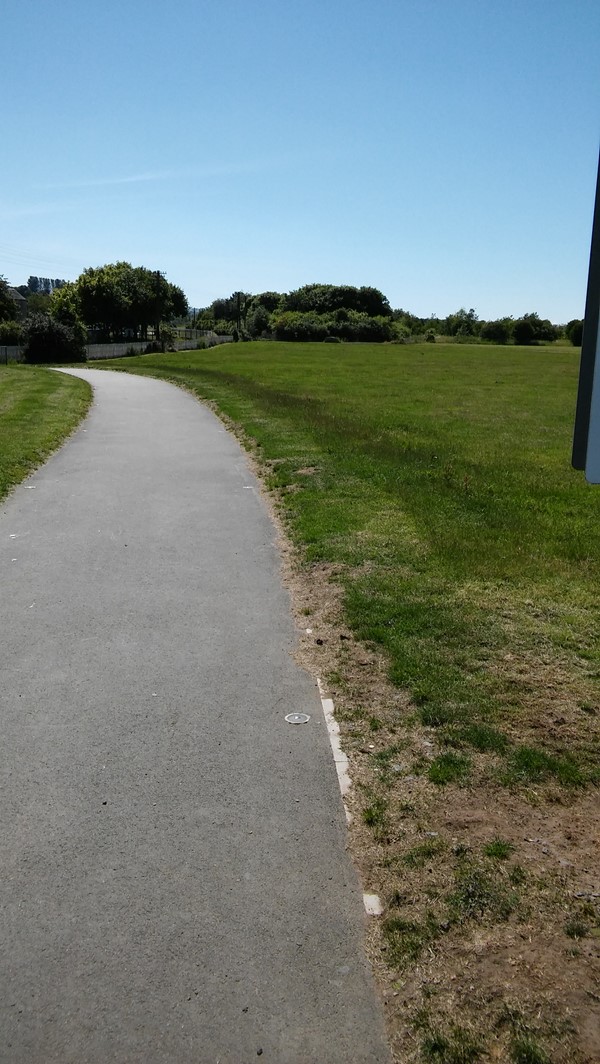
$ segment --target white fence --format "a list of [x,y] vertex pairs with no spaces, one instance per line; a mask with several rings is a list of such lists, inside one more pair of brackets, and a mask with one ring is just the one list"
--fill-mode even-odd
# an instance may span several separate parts
[[11,362],[23,362],[23,357],[21,347],[13,345],[14,346],[0,346],[0,364],[7,364]]
[[97,360],[123,357],[129,354],[142,354],[147,346],[147,342],[134,342],[130,341],[121,343],[87,344],[86,349],[88,360]]
[[[148,345],[147,341],[128,341],[120,343],[90,344],[86,345],[87,357],[89,361],[124,357],[134,354],[143,354]],[[233,342],[233,336],[220,336],[214,333],[204,332],[201,337],[176,340],[174,350],[197,350],[200,342],[204,347],[211,347],[225,343]],[[0,346],[0,364],[19,363],[24,361],[23,353],[21,346]]]

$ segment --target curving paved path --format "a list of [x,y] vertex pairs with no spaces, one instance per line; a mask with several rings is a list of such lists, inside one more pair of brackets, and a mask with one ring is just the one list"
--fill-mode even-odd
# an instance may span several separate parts
[[[211,413],[186,393],[164,382],[105,371],[72,371],[93,383],[96,403],[76,435],[0,507],[1,914],[3,950],[0,975],[0,1061],[33,1064],[159,1064],[244,1064],[259,1057],[274,1064],[373,1064],[389,1060],[380,1013],[363,953],[364,916],[357,877],[345,853],[345,822],[320,702],[313,681],[292,662],[294,635],[287,596],[280,584],[274,531],[237,443]],[[283,716],[298,709],[312,715],[308,726],[290,727]]]

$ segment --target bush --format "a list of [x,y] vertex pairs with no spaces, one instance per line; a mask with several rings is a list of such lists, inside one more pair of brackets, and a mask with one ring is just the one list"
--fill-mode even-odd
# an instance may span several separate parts
[[262,305],[257,305],[252,307],[248,313],[246,320],[246,326],[250,337],[254,339],[270,335],[270,314],[266,307]]
[[491,321],[484,323],[481,328],[480,335],[482,339],[491,341],[496,344],[507,344],[511,336],[511,323],[506,319],[500,319]]
[[174,351],[177,340],[177,331],[171,324],[165,322],[161,323],[159,332],[160,338],[160,345],[163,352],[168,351]]
[[22,342],[23,334],[23,326],[19,321],[9,320],[0,322],[0,345],[4,345],[9,346],[18,345]]
[[571,343],[575,346],[582,346],[583,326],[584,324],[582,320],[576,319],[569,322],[566,327],[566,333]]
[[272,324],[274,335],[277,340],[290,341],[323,341],[328,334],[328,325],[323,316],[313,313],[304,313],[297,311],[286,311],[274,317]]
[[517,345],[530,345],[533,341],[535,334],[534,328],[531,322],[526,319],[520,319],[515,321],[514,330],[514,343]]
[[55,320],[45,314],[36,314],[26,320],[24,328],[24,353],[25,361],[29,363],[86,362],[87,356],[81,335],[77,335],[73,328]]
[[547,319],[540,319],[537,313],[530,313],[515,321],[513,329],[514,343],[518,345],[529,345],[539,342],[543,343],[552,342],[559,338],[560,330]]
[[392,335],[391,339],[400,342],[404,342],[409,339],[411,335],[411,331],[405,321],[394,321],[392,327]]

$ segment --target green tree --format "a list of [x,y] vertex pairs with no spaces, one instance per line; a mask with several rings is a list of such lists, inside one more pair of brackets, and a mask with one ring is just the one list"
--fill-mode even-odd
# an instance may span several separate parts
[[579,319],[574,319],[569,322],[566,327],[566,333],[571,343],[575,346],[581,346],[582,342],[584,321]]
[[268,291],[252,296],[250,303],[250,309],[258,307],[262,307],[270,314],[279,308],[283,297],[280,293],[272,291]]
[[49,312],[54,319],[69,325],[76,321],[81,321],[81,309],[79,301],[78,286],[74,283],[69,283],[64,286],[54,289],[50,297],[49,306]]
[[0,322],[0,345],[18,345],[22,342],[23,334],[23,324],[19,321],[12,321],[9,320]]
[[52,318],[48,315],[36,314],[27,319],[24,328],[24,352],[26,363],[82,362],[86,361],[86,351],[80,337],[77,336],[71,328]]
[[534,312],[525,315],[515,321],[513,331],[515,344],[520,345],[528,345],[538,342],[551,342],[557,339],[560,334],[560,330],[547,319],[540,319],[538,314]]
[[370,287],[339,286],[323,284],[308,284],[283,296],[282,306],[286,310],[309,312],[320,314],[332,313],[339,309],[353,310],[371,317],[382,316],[392,316],[392,311],[386,297],[377,289]]
[[474,336],[478,334],[480,326],[479,320],[473,308],[468,311],[464,308],[460,308],[456,313],[450,315],[445,319],[444,326],[444,332],[450,336]]
[[8,283],[5,278],[0,276],[0,321],[13,321],[17,319],[18,311],[15,300],[11,297]]
[[[422,334],[426,328],[426,319],[421,318],[401,308],[393,310],[392,315],[393,321],[397,323],[407,330],[408,335]],[[439,332],[439,322],[435,325]],[[427,320],[427,327],[431,323]]]
[[48,313],[50,308],[50,296],[48,293],[41,291],[31,294],[28,298],[28,314]]
[[322,316],[315,313],[287,310],[273,316],[272,327],[274,335],[278,340],[299,341],[323,341],[329,332],[328,324]]
[[491,341],[496,344],[507,344],[511,338],[512,332],[512,319],[504,318],[482,323],[480,334],[482,339]]
[[534,326],[527,316],[515,321],[513,331],[514,343],[517,345],[528,345],[532,344],[535,337],[535,330]]
[[270,331],[270,320],[271,316],[265,306],[259,304],[257,305],[252,305],[246,317],[246,326],[249,336],[254,339],[263,336],[268,335]]
[[96,329],[108,339],[117,339],[127,332],[147,338],[148,326],[153,325],[157,338],[160,333],[161,322],[170,322],[175,318],[184,317],[188,310],[186,298],[181,288],[168,282],[160,271],[152,271],[144,267],[134,267],[124,261],[99,267],[86,269],[76,282],[77,301],[82,319],[88,327]]

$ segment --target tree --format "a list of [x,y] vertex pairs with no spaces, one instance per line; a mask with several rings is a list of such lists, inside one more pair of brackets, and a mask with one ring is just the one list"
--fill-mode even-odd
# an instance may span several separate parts
[[510,319],[506,318],[482,323],[480,334],[482,339],[491,341],[496,344],[507,344],[511,338],[512,328],[512,323]]
[[270,314],[274,312],[280,305],[283,297],[279,292],[267,291],[251,297],[250,308],[262,307]]
[[23,335],[23,324],[19,321],[12,321],[8,320],[0,322],[0,346],[9,345],[20,345]]
[[581,346],[582,342],[584,321],[579,319],[574,319],[569,322],[566,327],[566,333],[571,343],[575,346]]
[[528,345],[538,342],[551,342],[557,339],[560,334],[560,330],[547,319],[540,319],[538,314],[534,312],[524,315],[514,323],[514,343],[520,345]]
[[[400,308],[401,309],[394,309],[392,313],[393,320],[402,326],[403,330],[406,330],[406,335],[422,334],[425,330],[426,319],[421,318],[416,316],[411,313]],[[436,320],[436,328],[440,332],[440,323]],[[427,325],[431,324],[428,320]]]
[[270,327],[270,314],[265,306],[259,304],[257,305],[252,305],[246,317],[246,326],[249,336],[254,339],[260,337],[269,333]]
[[134,267],[124,261],[99,267],[86,269],[76,282],[76,296],[81,318],[88,327],[96,329],[108,339],[121,337],[126,330],[136,336],[141,332],[142,339],[146,339],[149,325],[154,325],[155,335],[159,336],[161,322],[169,322],[188,313],[187,300],[181,288],[168,282],[160,271],[152,271],[144,267]]
[[55,320],[70,328],[74,336],[78,338],[83,345],[86,341],[86,329],[81,317],[81,310],[78,295],[77,285],[73,283],[67,283],[62,286],[56,287],[49,298],[49,314]]
[[300,341],[323,341],[328,334],[329,330],[323,316],[313,313],[303,313],[299,311],[287,310],[273,317],[272,328],[277,340]]
[[251,294],[240,291],[236,291],[228,298],[218,299],[213,302],[208,309],[213,319],[228,321],[237,325],[238,330],[245,326],[246,316],[250,308],[252,298]]
[[38,292],[31,294],[28,298],[28,313],[48,313],[50,306],[50,295],[47,293],[40,290]]
[[514,343],[517,345],[529,345],[533,342],[535,335],[535,330],[533,325],[529,318],[525,317],[515,321],[513,329]]
[[18,309],[15,301],[10,294],[9,285],[4,277],[0,277],[0,321],[13,321],[17,319],[18,315]]
[[54,289],[50,297],[49,304],[49,311],[51,315],[55,320],[60,321],[64,324],[71,325],[75,322],[81,322],[81,309],[79,299],[78,288],[75,283],[69,283],[61,287]]
[[86,361],[86,351],[80,337],[76,336],[71,328],[55,320],[48,315],[37,314],[30,317],[26,322],[24,328],[24,335],[25,345],[24,349],[25,361],[29,363],[82,362]]
[[39,293],[49,295],[56,289],[61,287],[67,283],[65,280],[61,279],[44,278],[31,275],[28,279],[27,287],[27,294],[35,294]]
[[445,319],[444,328],[446,335],[453,336],[473,336],[478,334],[480,325],[478,317],[473,308],[468,311],[464,308],[460,308],[456,313],[450,315]]
[[392,316],[392,311],[386,297],[377,289],[370,287],[338,286],[322,284],[308,284],[283,296],[283,306],[285,310],[312,312],[319,314],[332,313],[339,309],[353,310],[371,317],[382,316]]

